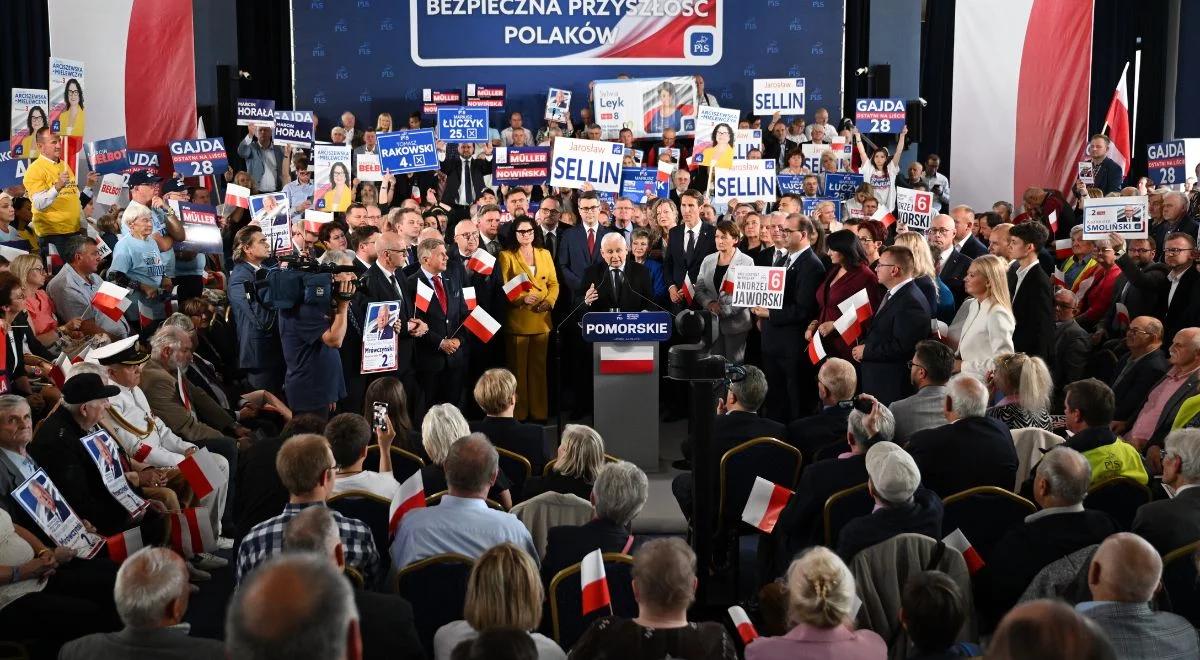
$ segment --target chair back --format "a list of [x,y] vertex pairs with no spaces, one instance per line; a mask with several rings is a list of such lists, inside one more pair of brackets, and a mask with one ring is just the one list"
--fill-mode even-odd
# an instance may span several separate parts
[[454,552],[432,556],[404,567],[397,573],[394,591],[405,598],[413,605],[414,621],[423,648],[432,650],[434,634],[442,625],[465,618],[463,613],[469,577],[475,560]]
[[530,532],[540,557],[544,557],[545,553],[549,528],[556,526],[577,526],[585,524],[594,518],[595,514],[591,503],[573,494],[565,494],[551,491],[542,493],[513,507],[510,512],[520,520]]
[[770,437],[760,437],[746,441],[729,450],[721,457],[718,476],[719,490],[719,531],[739,530],[748,532],[752,529],[748,526],[742,527],[739,521],[755,481],[759,477],[789,489],[794,489],[798,480],[802,459],[801,453],[796,447]]
[[1028,479],[1034,466],[1040,461],[1043,454],[1050,449],[1064,442],[1063,438],[1049,431],[1037,428],[1012,429],[1011,434],[1018,459],[1018,467],[1013,488],[1013,492],[1019,492],[1022,484]]
[[[550,474],[552,469],[557,463],[557,458],[553,458],[545,464],[542,471],[542,475],[546,476]],[[603,456],[603,462],[606,464],[620,462],[620,459],[610,454],[606,453]]]
[[871,513],[874,506],[874,501],[868,490],[866,481],[861,484],[835,493],[826,500],[823,513],[825,545],[830,548],[834,548],[841,530],[847,523],[854,519]]
[[1009,491],[993,486],[980,486],[949,496],[943,501],[944,511],[942,528],[944,536],[959,528],[986,562],[990,551],[1009,528],[1022,522],[1025,517],[1035,512],[1037,508],[1034,503]]
[[1200,626],[1200,588],[1197,584],[1197,572],[1195,556],[1200,549],[1200,540],[1168,552],[1163,558],[1162,582],[1170,601],[1171,611],[1185,618],[1194,626]]
[[[607,607],[583,616],[582,609],[581,563],[577,563],[562,570],[552,578],[549,589],[549,597],[553,636],[562,648],[570,649],[594,620],[611,614]],[[631,618],[638,616],[638,610],[632,588],[632,557],[621,553],[603,553],[605,573],[612,605],[612,615]]]
[[1091,485],[1083,503],[1085,509],[1107,512],[1122,530],[1130,529],[1138,508],[1151,500],[1151,493],[1148,487],[1126,477],[1115,477]]
[[[392,463],[392,472],[397,482],[402,483],[426,464],[418,455],[395,446],[391,446],[390,451]],[[367,446],[367,456],[363,464],[363,470],[378,471],[380,463],[380,448],[378,444]]]
[[389,516],[390,500],[374,493],[361,490],[354,490],[332,496],[327,501],[327,506],[347,517],[358,520],[370,528],[380,558],[386,560],[390,557]]
[[512,484],[510,492],[516,498],[523,490],[524,485],[532,473],[532,467],[528,458],[516,453],[496,446],[499,462],[499,468]]
[[[430,507],[438,505],[443,497],[449,494],[449,490],[443,490],[426,497],[426,506]],[[506,511],[505,507],[500,503],[489,498],[484,500],[489,508],[500,511]]]
[[819,462],[828,459],[835,458],[841,454],[850,450],[847,442],[843,439],[833,443],[828,444],[820,448],[813,454],[810,464]]

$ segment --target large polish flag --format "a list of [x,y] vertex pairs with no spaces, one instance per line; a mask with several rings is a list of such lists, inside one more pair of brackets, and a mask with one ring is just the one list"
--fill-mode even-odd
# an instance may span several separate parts
[[1087,141],[1093,28],[1093,0],[974,0],[956,4],[951,142],[954,179],[954,202],[989,207],[997,200],[1020,200],[1027,186],[1051,187],[1068,192],[1075,177],[1080,145]]
[[87,115],[87,141],[125,135],[130,149],[159,151],[163,169],[169,172],[171,161],[165,147],[169,141],[194,137],[197,125],[192,0],[48,0],[51,49],[55,56],[86,62],[85,92]]

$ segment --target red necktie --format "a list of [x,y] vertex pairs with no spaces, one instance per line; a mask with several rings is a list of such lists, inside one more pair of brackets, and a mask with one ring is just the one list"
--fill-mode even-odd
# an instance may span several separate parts
[[448,314],[448,306],[445,289],[442,282],[440,275],[435,275],[433,281],[436,294],[440,305],[444,315]]
[[588,238],[587,240],[589,256],[594,255],[595,239],[595,233],[594,229],[588,229]]

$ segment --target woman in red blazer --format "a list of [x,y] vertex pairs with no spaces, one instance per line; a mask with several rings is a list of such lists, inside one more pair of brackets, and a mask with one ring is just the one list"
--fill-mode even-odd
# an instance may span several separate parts
[[[847,344],[833,324],[844,313],[837,306],[847,299],[865,288],[873,314],[879,307],[883,294],[875,273],[871,268],[865,251],[857,235],[852,230],[840,230],[830,234],[825,244],[833,265],[815,294],[820,313],[807,329],[806,340],[811,341],[814,332],[819,332],[827,356],[851,360],[851,349],[854,343]],[[870,322],[867,318],[860,329],[859,336],[865,335]]]

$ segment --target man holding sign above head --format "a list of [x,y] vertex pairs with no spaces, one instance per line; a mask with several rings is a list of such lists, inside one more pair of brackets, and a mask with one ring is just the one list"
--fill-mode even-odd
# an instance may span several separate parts
[[482,157],[475,157],[475,145],[471,143],[460,143],[456,145],[456,152],[451,156],[446,150],[446,145],[439,142],[437,153],[442,172],[446,177],[445,186],[442,193],[441,202],[450,205],[452,211],[451,218],[452,222],[469,217],[469,208],[485,188],[484,176],[492,173],[493,165],[491,161],[492,147],[490,143],[484,144]]
[[289,181],[289,169],[283,148],[273,144],[272,128],[268,126],[258,126],[251,122],[247,127],[247,136],[238,144],[237,154],[246,161],[246,168],[254,182],[256,190],[262,193],[281,191]]

